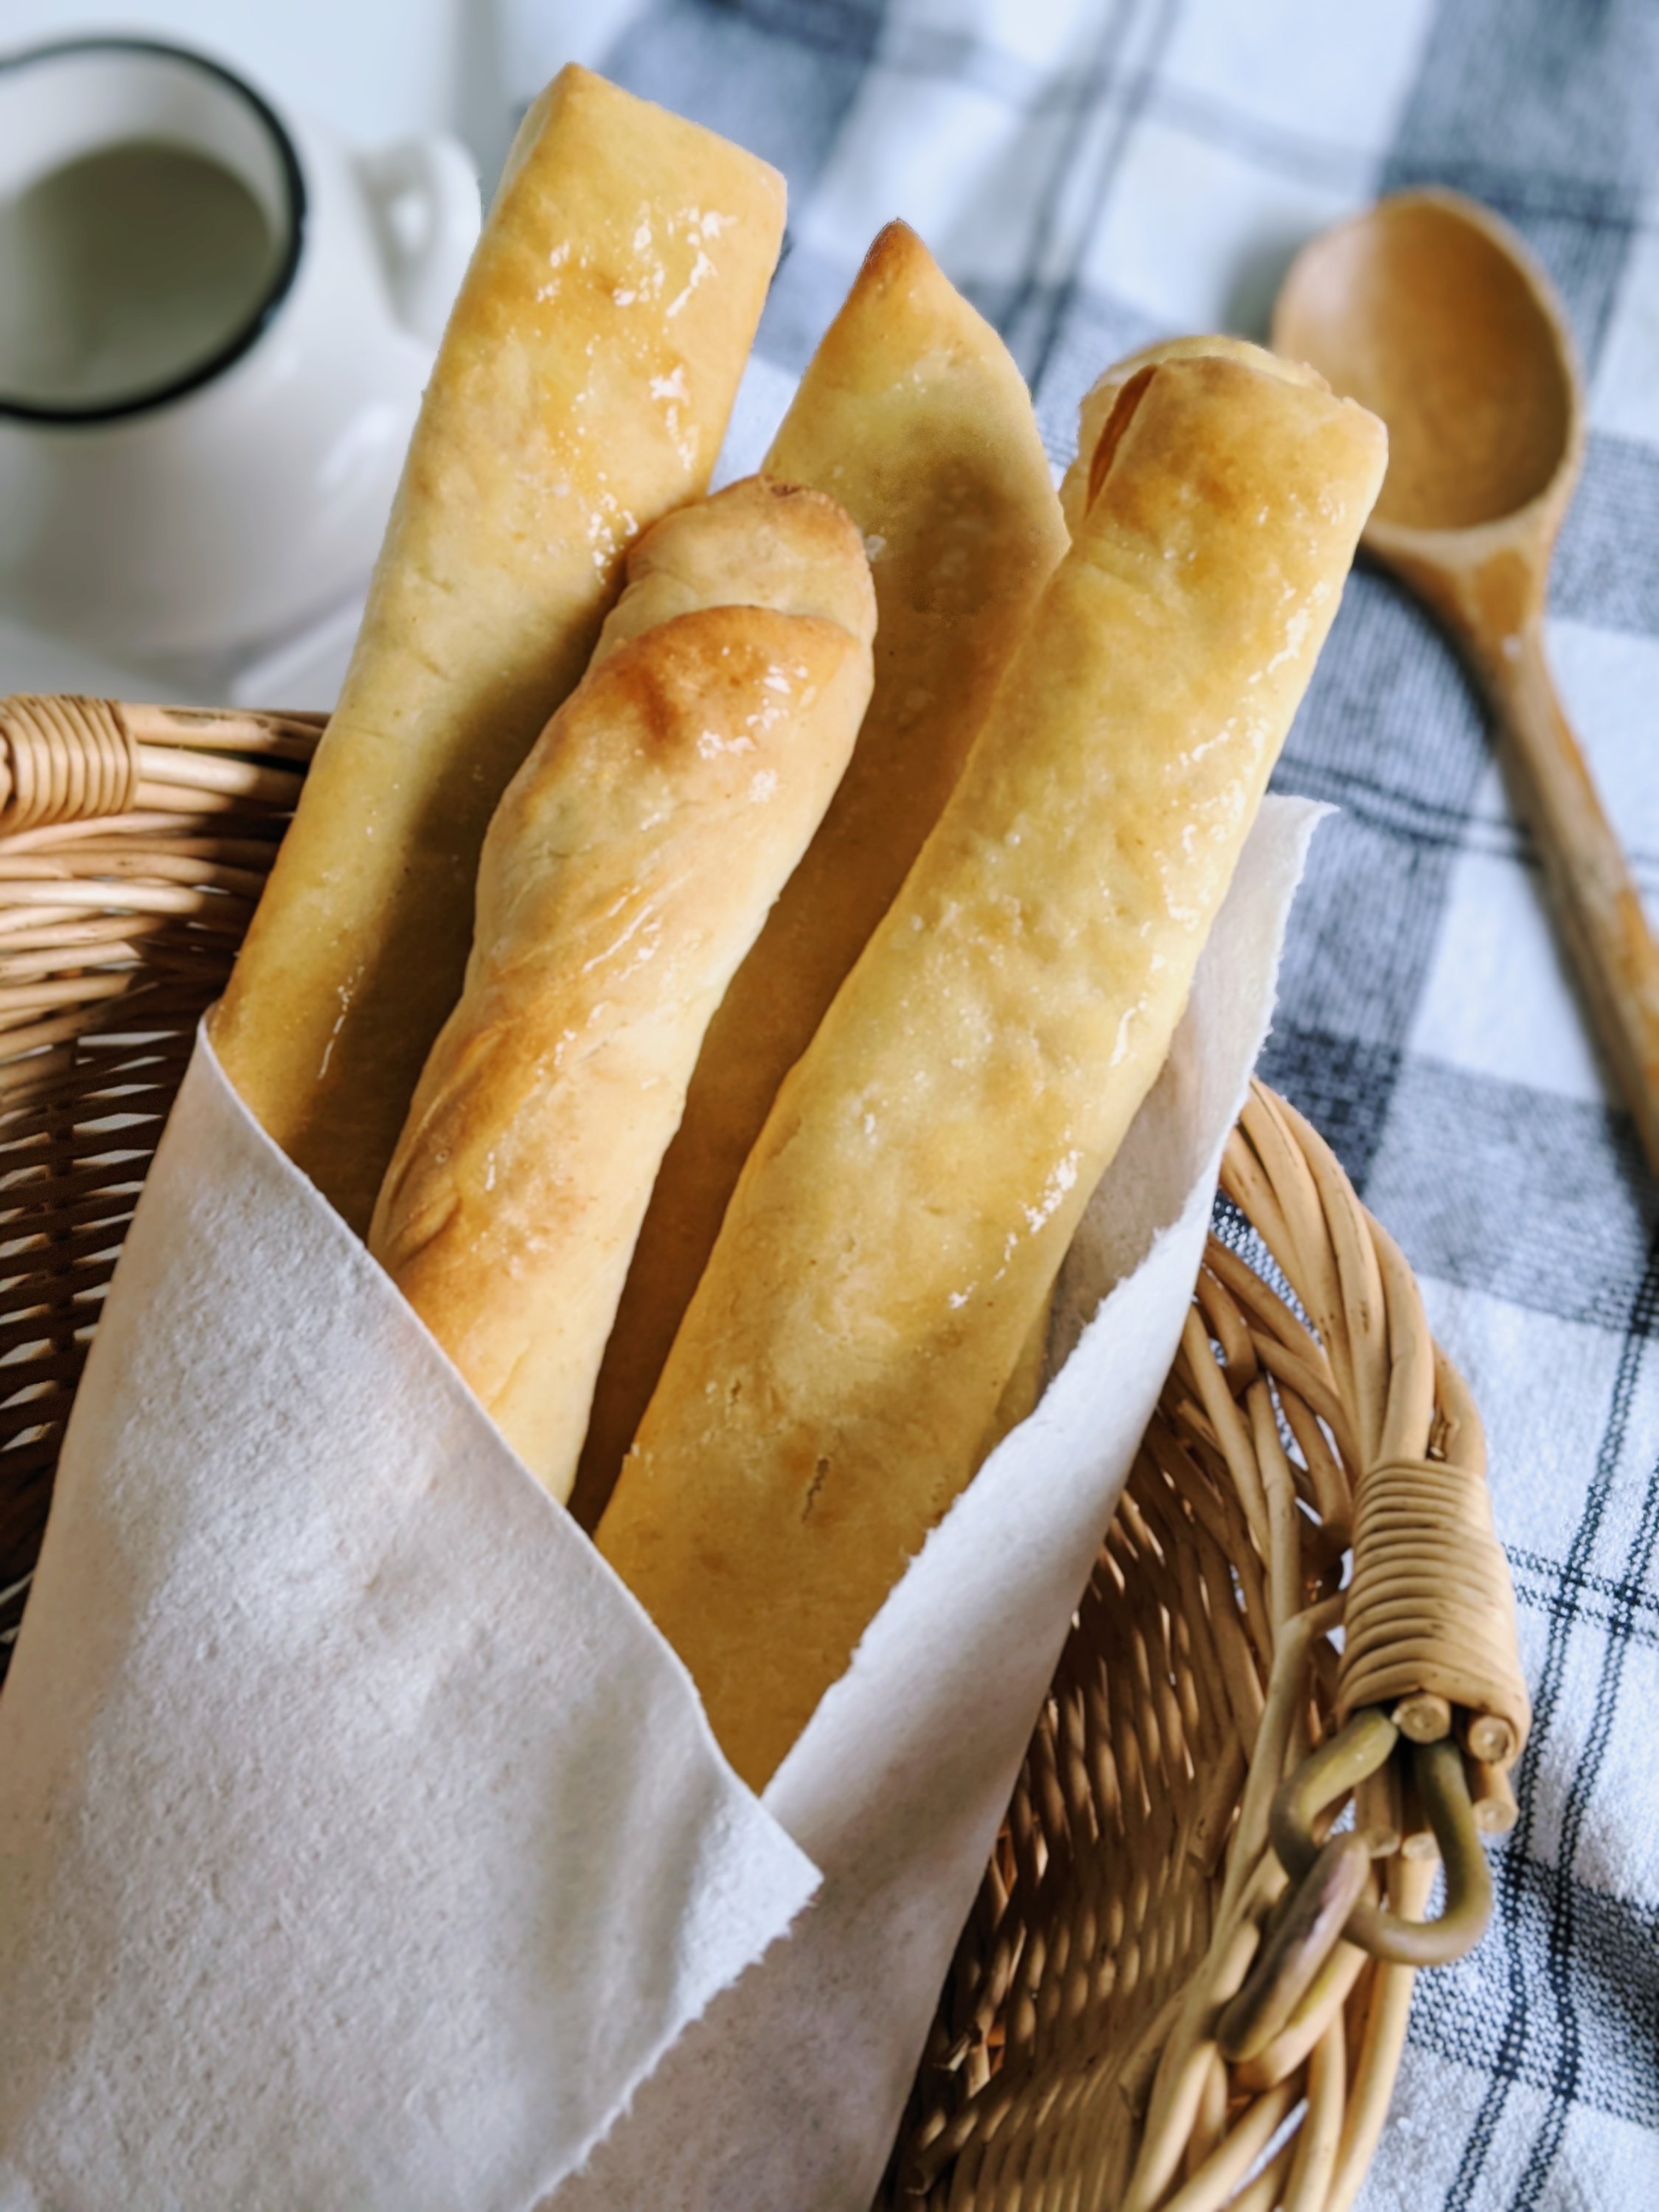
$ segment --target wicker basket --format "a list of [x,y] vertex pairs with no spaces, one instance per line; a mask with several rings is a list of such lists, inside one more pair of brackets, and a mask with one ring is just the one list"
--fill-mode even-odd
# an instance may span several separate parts
[[[1387,2114],[1415,1970],[1456,1956],[1480,1936],[1491,1901],[1480,1839],[1514,1819],[1507,1776],[1528,1726],[1507,1567],[1492,1528],[1480,1421],[1460,1379],[1433,1344],[1412,1273],[1315,1133],[1283,1102],[1257,1087],[1225,1153],[1223,1206],[1173,1370],[1101,1553],[941,2000],[883,2192],[884,2203],[962,2212],[1334,2211],[1354,2199]],[[318,717],[203,713],[72,699],[0,702],[0,1152],[9,1263],[0,1312],[0,1669],[9,1654],[43,1529],[57,1452],[100,1304],[202,1013],[220,993],[318,738]],[[1421,1918],[1443,1864],[1447,1899],[1437,1920]]]

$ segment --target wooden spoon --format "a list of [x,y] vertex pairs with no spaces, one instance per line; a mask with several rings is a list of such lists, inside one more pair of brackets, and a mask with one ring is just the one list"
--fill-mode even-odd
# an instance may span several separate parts
[[1425,599],[1454,634],[1489,696],[1506,743],[1513,789],[1541,853],[1561,931],[1592,1015],[1652,1166],[1659,1173],[1659,955],[1620,846],[1600,801],[1547,667],[1542,629],[1548,573],[1555,538],[1581,469],[1584,442],[1583,392],[1568,321],[1550,281],[1518,237],[1490,211],[1450,191],[1404,192],[1314,240],[1294,261],[1276,301],[1271,340],[1276,351],[1317,368],[1337,392],[1357,398],[1382,417],[1390,434],[1389,470],[1363,542]]

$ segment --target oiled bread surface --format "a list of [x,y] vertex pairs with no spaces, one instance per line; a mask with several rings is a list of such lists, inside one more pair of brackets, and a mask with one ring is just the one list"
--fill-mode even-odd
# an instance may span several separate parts
[[507,791],[484,843],[466,988],[428,1058],[375,1212],[369,1243],[522,1456],[556,1496],[568,1493],[598,1365],[643,1210],[710,1014],[823,813],[848,755],[869,689],[873,598],[859,535],[839,508],[819,495],[752,478],[665,519],[634,551],[629,582],[584,682],[555,717]]
[[1103,482],[1039,605],[961,781],[904,888],[781,1091],[747,1165],[598,1539],[690,1666],[727,1755],[757,1784],[771,1774],[929,1529],[970,1475],[1035,1302],[1164,1058],[1202,945],[1326,630],[1385,461],[1381,425],[1351,403],[1230,360],[1197,359],[1159,367],[1137,391]]
[[364,1230],[425,1054],[462,986],[480,845],[497,799],[552,711],[579,679],[619,579],[629,538],[707,484],[775,263],[782,226],[783,185],[771,168],[735,147],[574,67],[564,70],[527,113],[432,372],[341,699],[215,1023],[215,1040],[229,1077],[267,1129],[357,1230]]
[[834,495],[866,537],[879,609],[873,694],[849,769],[813,842],[715,1015],[647,1215],[600,1376],[572,1510],[591,1527],[606,1501],[714,1242],[728,1199],[785,1074],[804,1049],[937,819],[989,708],[998,677],[1067,540],[1025,384],[1000,337],[949,282],[915,232],[896,222],[884,229],[805,372],[764,465],[770,473]]

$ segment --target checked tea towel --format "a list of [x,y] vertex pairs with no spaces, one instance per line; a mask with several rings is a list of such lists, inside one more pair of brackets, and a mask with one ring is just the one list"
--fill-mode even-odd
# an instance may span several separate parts
[[[1514,821],[1474,692],[1438,635],[1386,577],[1357,574],[1277,781],[1342,809],[1320,835],[1297,909],[1266,1072],[1324,1131],[1421,1276],[1435,1329],[1469,1376],[1488,1422],[1498,1517],[1515,1571],[1536,1728],[1519,1773],[1520,1825],[1495,1856],[1497,1921],[1472,1960],[1420,1980],[1394,2116],[1362,2203],[1369,2212],[1659,2205],[1659,1198],[1607,1090],[1551,939],[1534,853]],[[1070,456],[1079,395],[1108,361],[1162,334],[1213,326],[1261,336],[1280,274],[1304,238],[1392,186],[1437,180],[1488,201],[1532,242],[1566,298],[1591,388],[1589,463],[1556,562],[1550,641],[1561,683],[1644,888],[1659,894],[1659,5],[1653,0],[507,0],[505,58],[520,97],[573,56],[744,142],[788,173],[793,240],[761,329],[762,352],[798,371],[884,220],[905,216],[1006,337],[1030,380],[1054,459]]]

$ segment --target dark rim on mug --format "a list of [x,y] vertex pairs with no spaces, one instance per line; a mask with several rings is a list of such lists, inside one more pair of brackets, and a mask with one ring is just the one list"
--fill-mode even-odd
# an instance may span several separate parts
[[0,80],[16,70],[80,54],[134,53],[180,64],[219,83],[240,99],[267,134],[276,152],[286,197],[287,233],[283,249],[258,302],[227,339],[210,355],[167,382],[122,398],[82,406],[57,406],[10,398],[0,391],[0,419],[62,426],[95,426],[142,415],[175,402],[216,379],[247,354],[270,325],[292,288],[301,256],[307,209],[303,176],[295,144],[275,112],[259,93],[228,67],[194,51],[166,41],[137,38],[94,36],[52,42],[0,57]]

